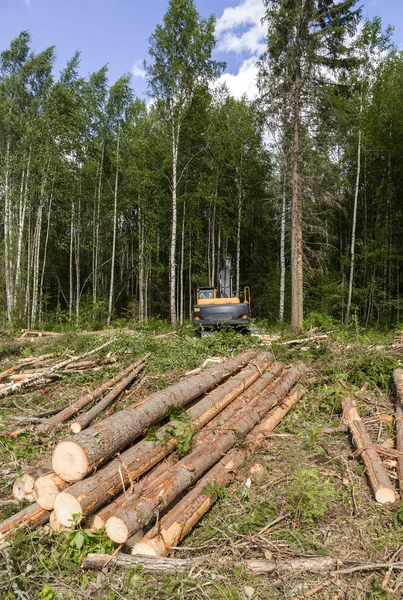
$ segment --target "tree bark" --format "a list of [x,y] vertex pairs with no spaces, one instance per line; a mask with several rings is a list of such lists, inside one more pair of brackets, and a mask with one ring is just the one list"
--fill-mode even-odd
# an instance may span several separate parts
[[[131,482],[130,487],[126,489],[111,502],[104,506],[89,519],[86,523],[93,532],[96,532],[105,526],[106,521],[126,502],[127,498],[133,500],[136,495],[137,499],[144,490],[157,478],[165,472],[168,468],[174,464],[175,460],[175,455],[171,454],[142,479],[134,484]],[[121,468],[121,472],[122,478],[125,471]]]
[[98,404],[75,420],[70,426],[73,433],[77,433],[84,429],[102,412],[128,387],[129,387],[138,374],[144,367],[146,362],[151,355],[150,352],[133,365],[134,369],[130,374],[118,383]]
[[171,548],[178,545],[181,540],[188,534],[195,525],[217,500],[218,496],[217,487],[222,488],[228,485],[234,480],[237,473],[244,463],[246,456],[246,450],[234,449],[229,452],[211,469],[207,473],[187,495],[175,505],[176,506],[158,522],[158,533],[153,529],[144,536],[139,543],[134,546],[132,554],[167,556]]
[[128,502],[122,507],[106,522],[105,529],[108,536],[117,543],[123,543],[143,526],[148,524],[154,515],[164,509],[180,494],[195,482],[227,452],[231,449],[240,438],[244,438],[249,432],[268,412],[276,403],[282,401],[292,387],[300,377],[305,367],[301,364],[294,368],[289,370],[288,375],[275,390],[267,395],[263,393],[225,424],[223,428],[215,431],[213,437],[209,438],[155,481],[134,504]]
[[46,510],[40,507],[36,503],[22,510],[1,523],[0,524],[0,546],[9,539],[15,538],[17,529],[28,529],[37,527],[46,523],[49,518],[49,512]]
[[176,125],[173,119],[172,126],[172,216],[171,231],[170,254],[170,313],[171,323],[173,330],[177,330],[176,297],[176,252],[177,230],[177,176],[178,156],[179,134],[179,125]]
[[376,500],[382,504],[395,502],[396,498],[396,493],[390,481],[387,471],[382,462],[368,434],[351,398],[346,397],[343,402],[343,420],[348,426],[351,432],[355,446],[360,451]]
[[114,199],[113,228],[112,252],[111,259],[111,270],[110,279],[109,300],[108,307],[107,326],[109,327],[111,322],[113,302],[115,271],[116,246],[117,230],[117,214],[118,192],[119,166],[120,131],[120,127],[119,125],[117,136],[117,143],[116,166],[115,176]]
[[280,324],[283,324],[284,320],[285,292],[285,242],[286,220],[286,174],[286,170],[284,166],[284,171],[282,195],[281,227],[280,238],[280,291],[279,314],[279,320]]
[[[173,404],[185,405],[230,375],[236,372],[257,356],[257,351],[249,350],[219,365],[206,370],[202,374],[187,378],[165,389],[155,393],[141,402],[120,412],[81,432],[59,443],[54,450],[52,462],[56,472],[64,480],[71,482],[80,480],[107,459],[134,441],[144,429],[158,422],[165,417],[168,408]],[[62,470],[56,467],[62,462],[64,466]]]
[[298,401],[303,397],[307,390],[302,385],[296,385],[290,392],[286,398],[282,401],[280,405],[273,410],[266,419],[265,419],[249,433],[246,439],[248,444],[259,445],[264,441],[279,424]]
[[[354,200],[352,229],[351,238],[351,257],[349,283],[347,306],[345,316],[345,325],[347,325],[350,317],[354,276],[355,260],[355,249],[356,227],[357,215],[358,199],[360,182],[361,160],[361,128],[359,129],[357,159],[357,168],[355,192]],[[362,102],[361,100],[360,111],[360,116],[362,111]]]
[[[69,524],[73,515],[79,514],[86,516],[92,513],[122,490],[123,486],[129,484],[146,472],[176,448],[180,440],[181,433],[175,434],[179,423],[174,421],[160,428],[156,434],[154,440],[144,439],[124,452],[117,458],[98,470],[96,474],[73,485],[56,499],[55,508],[58,519],[65,525]],[[260,371],[270,364],[270,360],[266,353],[256,366],[250,366],[233,378],[212,392],[187,411],[189,422],[189,427],[195,432],[204,426],[238,396],[254,389],[260,381],[259,377]],[[257,386],[256,390],[260,392],[261,386]],[[248,390],[242,394],[243,390],[249,386]]]
[[37,428],[41,432],[45,432],[48,430],[53,431],[62,423],[70,418],[90,403],[104,394],[108,390],[113,387],[123,378],[131,372],[133,368],[135,368],[136,362],[124,370],[119,373],[113,378],[109,380],[97,388],[92,393],[87,394],[64,409],[56,415],[48,419]]
[[403,498],[403,370],[397,368],[393,373],[393,378],[396,390],[395,427],[396,425],[396,447],[399,454],[397,461],[398,465],[398,474],[399,486],[401,498]]
[[293,166],[292,189],[291,230],[291,281],[292,285],[291,298],[291,327],[293,331],[300,331],[303,327],[303,275],[302,252],[302,212],[299,173],[299,143],[300,121],[300,65],[298,61],[296,68],[294,87],[294,121],[293,144]]

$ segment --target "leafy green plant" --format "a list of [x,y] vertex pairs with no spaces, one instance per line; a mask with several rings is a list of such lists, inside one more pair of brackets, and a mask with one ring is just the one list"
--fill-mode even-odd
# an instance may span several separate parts
[[372,386],[377,386],[385,392],[387,392],[391,378],[392,373],[394,369],[398,368],[399,364],[398,360],[389,354],[377,353],[360,356],[356,359],[351,368],[348,375],[348,381],[358,387],[362,387],[366,381]]
[[227,490],[225,486],[221,486],[215,481],[212,483],[210,482],[203,488],[202,493],[210,498],[212,498],[216,495],[218,499],[220,499],[225,498],[227,494]]
[[331,501],[336,500],[337,494],[333,486],[330,482],[323,480],[318,469],[308,469],[296,468],[294,481],[288,493],[289,508],[295,515],[299,519],[308,522],[314,522],[325,514]]
[[236,532],[245,535],[252,535],[264,527],[275,518],[276,512],[276,508],[269,502],[265,501],[260,503],[247,502],[245,513],[236,518],[230,527]]

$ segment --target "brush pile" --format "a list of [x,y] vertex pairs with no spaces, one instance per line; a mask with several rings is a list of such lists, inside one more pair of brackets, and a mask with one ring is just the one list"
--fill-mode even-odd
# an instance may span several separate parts
[[36,503],[0,524],[0,544],[15,535],[16,528],[33,528],[49,521],[52,528],[60,530],[81,522],[96,531],[103,527],[112,541],[122,544],[148,527],[157,519],[158,527],[149,530],[133,551],[164,556],[182,539],[216,500],[220,488],[229,484],[246,461],[248,450],[261,444],[306,391],[298,382],[306,368],[301,362],[287,369],[281,362],[274,362],[270,353],[248,350],[243,353],[188,377],[135,403],[60,441],[56,446],[50,461],[31,474]]

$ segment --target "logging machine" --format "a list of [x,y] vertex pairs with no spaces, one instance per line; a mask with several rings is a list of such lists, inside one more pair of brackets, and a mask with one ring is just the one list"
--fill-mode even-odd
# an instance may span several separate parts
[[226,257],[223,268],[220,273],[218,290],[216,287],[197,287],[197,302],[193,307],[192,322],[200,330],[217,328],[223,325],[229,325],[241,330],[246,330],[250,323],[250,290],[248,286],[244,287],[243,302],[237,297],[233,295],[233,289],[231,259]]

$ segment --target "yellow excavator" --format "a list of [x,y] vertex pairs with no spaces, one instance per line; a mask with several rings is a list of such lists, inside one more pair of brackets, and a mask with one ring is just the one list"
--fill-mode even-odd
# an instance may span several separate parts
[[199,332],[217,328],[223,325],[229,325],[239,330],[246,331],[250,323],[250,290],[247,285],[244,289],[244,295],[242,303],[239,297],[233,296],[233,291],[231,259],[226,257],[223,269],[220,272],[218,289],[215,287],[198,287],[196,304],[193,307],[192,322]]

